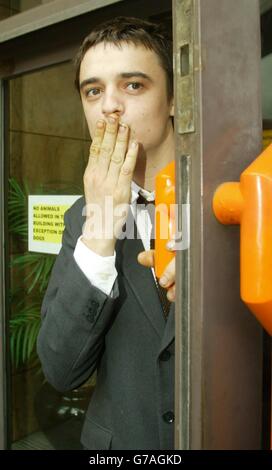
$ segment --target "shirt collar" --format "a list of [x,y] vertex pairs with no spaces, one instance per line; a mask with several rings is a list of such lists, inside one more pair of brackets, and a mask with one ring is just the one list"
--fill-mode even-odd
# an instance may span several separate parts
[[131,187],[131,204],[133,204],[138,198],[139,194],[140,194],[147,199],[146,200],[151,202],[155,200],[155,191],[149,192],[151,191],[144,190],[146,189],[140,187],[138,184],[133,181],[132,180]]

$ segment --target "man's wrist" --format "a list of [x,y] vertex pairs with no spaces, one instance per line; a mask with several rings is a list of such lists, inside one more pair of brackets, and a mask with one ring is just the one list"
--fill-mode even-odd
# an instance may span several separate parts
[[115,246],[115,242],[112,240],[103,240],[89,239],[84,237],[84,234],[81,239],[82,242],[91,250],[97,254],[104,257],[113,256],[114,254]]

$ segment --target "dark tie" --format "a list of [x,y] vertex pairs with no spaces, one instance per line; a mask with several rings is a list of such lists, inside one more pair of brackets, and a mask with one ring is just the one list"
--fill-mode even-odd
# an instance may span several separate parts
[[[155,201],[148,201],[144,196],[139,193],[139,195],[137,201],[137,205],[145,205],[150,217],[152,227],[151,234],[150,244],[150,248],[153,249],[155,248],[154,219],[154,207]],[[158,294],[161,304],[165,319],[167,317],[169,313],[171,303],[170,302],[167,298],[167,289],[163,288],[159,283],[157,277],[155,283],[156,285]]]

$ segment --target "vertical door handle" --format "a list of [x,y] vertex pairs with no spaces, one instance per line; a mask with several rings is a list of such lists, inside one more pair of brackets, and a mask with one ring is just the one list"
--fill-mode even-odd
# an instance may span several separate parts
[[155,272],[158,279],[162,275],[165,269],[175,255],[167,250],[166,245],[170,239],[175,240],[175,216],[174,212],[175,204],[175,161],[172,161],[156,175],[155,182],[155,203],[156,207],[155,218]]

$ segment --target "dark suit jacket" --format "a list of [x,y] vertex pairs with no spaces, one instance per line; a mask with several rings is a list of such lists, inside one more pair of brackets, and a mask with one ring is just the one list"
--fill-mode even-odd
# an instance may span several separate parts
[[108,449],[172,449],[174,445],[174,426],[173,422],[174,402],[174,306],[172,305],[167,321],[165,320],[151,270],[141,266],[137,261],[137,254],[144,249],[142,241],[127,238],[116,243],[116,267],[118,276],[113,288],[114,298],[109,297],[91,284],[79,268],[73,257],[74,248],[78,238],[81,234],[84,221],[82,214],[84,199],[80,198],[65,215],[65,228],[62,249],[56,261],[42,307],[42,324],[38,339],[38,352],[46,378],[57,390],[66,391],[77,387],[84,383],[97,369],[97,384],[86,414],[81,440],[85,448],[97,450]]

